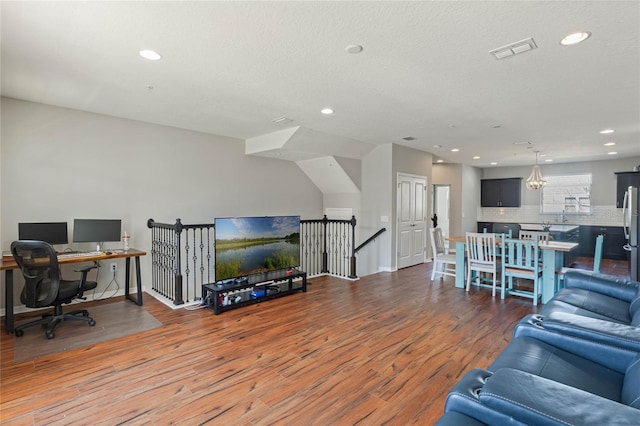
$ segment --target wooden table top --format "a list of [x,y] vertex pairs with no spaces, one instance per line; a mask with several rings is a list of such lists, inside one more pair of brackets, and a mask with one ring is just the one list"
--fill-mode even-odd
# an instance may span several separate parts
[[[83,256],[62,258],[58,258],[58,263],[60,264],[75,263],[91,261],[109,260],[112,259],[133,257],[146,255],[146,252],[135,249],[130,249],[126,251],[121,250],[113,251],[109,254],[103,253],[92,256]],[[4,270],[17,269],[18,267],[17,263],[11,258],[9,259],[3,258],[0,264],[0,270]],[[63,252],[58,254],[64,254]]]
[[[546,242],[539,242],[539,248],[543,250],[552,250],[565,252],[569,252],[573,250],[578,247],[578,243],[556,241],[552,241],[554,240]],[[452,242],[459,242],[466,243],[466,236],[453,236],[445,238],[445,239]],[[497,243],[501,242],[500,238],[496,238]]]

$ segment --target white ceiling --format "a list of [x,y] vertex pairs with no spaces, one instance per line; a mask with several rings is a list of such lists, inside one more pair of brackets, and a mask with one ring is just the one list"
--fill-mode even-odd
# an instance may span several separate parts
[[[256,138],[294,126],[311,131],[319,145],[334,135],[338,144],[356,143],[359,149],[342,151],[363,154],[362,146],[395,143],[428,151],[447,161],[487,167],[492,160],[500,166],[533,164],[536,150],[556,163],[610,159],[609,151],[618,151],[618,157],[640,156],[640,1],[608,1],[276,2],[40,2],[2,1],[1,92],[3,96],[245,139]],[[532,36],[539,48],[498,62],[488,51]],[[582,45],[562,47],[559,40],[576,29],[593,33]],[[145,47],[160,52],[164,59],[153,62],[141,58],[137,52]],[[365,49],[358,55],[344,51],[348,44],[361,44]],[[331,116],[321,115],[319,110],[330,105],[336,112]],[[275,125],[273,119],[284,116],[294,121]],[[613,135],[600,135],[600,129],[615,128]],[[311,143],[297,143],[309,151],[314,151]],[[617,142],[613,149],[602,145],[607,141]],[[408,143],[401,138],[409,135],[417,139]],[[299,151],[300,158],[315,157]],[[317,149],[325,157],[327,149]]]

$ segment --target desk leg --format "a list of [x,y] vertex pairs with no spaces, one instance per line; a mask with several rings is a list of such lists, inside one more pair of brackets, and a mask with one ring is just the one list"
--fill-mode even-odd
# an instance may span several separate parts
[[465,242],[456,242],[456,262],[455,285],[456,288],[465,288]]
[[560,251],[544,249],[543,251],[543,267],[541,301],[543,304],[548,302],[554,296],[555,288],[556,270],[563,265],[564,253]]
[[125,297],[129,300],[135,303],[139,306],[143,306],[142,293],[141,273],[140,266],[140,257],[136,255],[135,259],[137,288],[137,298],[133,298],[130,294],[130,257],[126,258],[125,271]]
[[13,270],[7,269],[5,272],[5,324],[7,333],[13,333],[14,329],[14,323],[13,300]]

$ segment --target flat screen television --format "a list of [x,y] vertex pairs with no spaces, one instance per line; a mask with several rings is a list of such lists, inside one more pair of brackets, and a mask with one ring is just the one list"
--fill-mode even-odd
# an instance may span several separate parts
[[73,242],[93,242],[97,244],[97,251],[101,251],[101,246],[103,242],[121,241],[121,219],[74,219],[73,238]]
[[217,281],[221,280],[256,274],[276,270],[292,268],[300,266],[300,216],[271,216],[261,217],[215,218],[215,276]]
[[36,223],[18,223],[18,238],[21,240],[35,240],[44,241],[52,245],[59,244],[68,244],[68,239],[67,222],[40,222]]

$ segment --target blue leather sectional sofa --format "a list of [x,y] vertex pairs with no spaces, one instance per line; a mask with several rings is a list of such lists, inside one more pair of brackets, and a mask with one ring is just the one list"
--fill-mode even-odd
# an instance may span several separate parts
[[583,270],[569,270],[565,276],[565,287],[536,314],[526,316],[515,327],[512,341],[486,370],[476,369],[467,373],[450,392],[445,403],[445,413],[437,424],[441,426],[460,425],[640,425],[640,283]]

